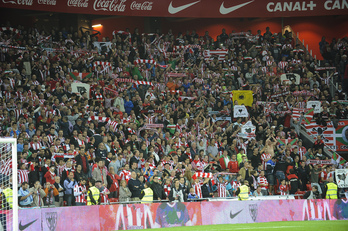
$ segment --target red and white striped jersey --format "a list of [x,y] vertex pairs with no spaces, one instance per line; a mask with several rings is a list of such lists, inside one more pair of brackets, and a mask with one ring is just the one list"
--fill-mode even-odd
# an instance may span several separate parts
[[327,172],[323,170],[320,174],[320,182],[323,182],[327,180],[328,179],[327,176]]
[[169,183],[168,185],[164,185],[164,191],[167,197],[169,196],[171,189],[171,187]]
[[82,203],[86,203],[86,200],[87,192],[83,193],[82,191],[86,190],[86,186],[85,185],[77,184],[76,184],[74,188],[74,190],[75,202]]
[[261,156],[262,163],[263,167],[263,170],[266,170],[267,169],[266,164],[267,166],[267,162],[266,159],[271,159],[271,157],[272,159],[271,154],[267,153],[269,154],[263,153]]
[[286,61],[281,61],[278,63],[278,67],[282,70],[286,69],[284,68],[288,66],[288,62]]
[[128,184],[128,182],[131,177],[131,172],[126,170],[122,170],[119,176],[120,176],[121,180],[126,180],[127,182]]
[[232,187],[235,191],[236,190],[241,186],[241,183],[237,181],[233,181],[232,183]]
[[193,183],[193,187],[195,191],[195,193],[198,197],[199,198],[203,198],[202,194],[201,185],[200,183],[195,183],[194,185]]
[[101,199],[101,203],[105,203],[108,204],[109,202],[108,194],[106,194],[111,192],[105,187],[104,188],[100,193]]
[[57,168],[57,172],[59,177],[62,177],[62,174],[64,170],[66,167],[65,163],[64,165],[58,165]]
[[[259,176],[257,180],[259,186],[260,185],[261,187],[261,189],[268,189],[268,183],[267,179],[266,178],[266,177]],[[267,186],[262,186],[261,184],[263,184],[267,185]]]
[[53,144],[55,137],[55,136],[50,134],[48,135],[47,136],[48,140],[51,145]]
[[20,185],[24,182],[28,182],[29,184],[29,176],[28,176],[30,171],[28,170],[26,170],[18,169],[18,185]]
[[12,159],[9,159],[6,161],[3,160],[1,164],[0,173],[7,176],[11,176],[12,174]]
[[286,185],[280,185],[279,188],[280,195],[288,195],[288,186]]
[[219,183],[217,184],[218,190],[218,197],[226,197],[226,183]]
[[29,148],[30,148],[34,150],[39,150],[37,149],[41,148],[41,144],[38,142],[30,142]]

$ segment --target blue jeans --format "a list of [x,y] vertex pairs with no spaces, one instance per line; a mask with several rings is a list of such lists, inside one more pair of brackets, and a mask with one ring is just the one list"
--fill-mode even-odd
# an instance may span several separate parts
[[285,179],[285,175],[283,171],[277,171],[276,173],[276,177],[278,180],[280,184],[281,180],[284,180]]
[[67,202],[67,206],[71,206],[75,205],[75,197],[71,194],[66,194],[65,197]]

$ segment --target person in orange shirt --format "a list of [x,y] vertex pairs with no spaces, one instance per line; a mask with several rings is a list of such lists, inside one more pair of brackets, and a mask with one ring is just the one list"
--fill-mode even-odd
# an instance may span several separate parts
[[179,87],[173,80],[173,78],[170,78],[166,86],[167,86],[170,91],[174,91],[178,89]]

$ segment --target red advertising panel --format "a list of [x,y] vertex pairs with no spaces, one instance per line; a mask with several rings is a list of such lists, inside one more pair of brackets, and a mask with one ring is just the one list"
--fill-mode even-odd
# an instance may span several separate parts
[[90,14],[113,15],[141,16],[160,17],[181,17],[214,18],[251,17],[283,17],[306,16],[335,15],[340,15],[347,14],[348,8],[348,4],[347,0],[335,0],[313,1],[305,0],[301,1],[291,0],[274,0],[272,1],[264,0],[171,0],[78,0],[1,0],[0,5],[2,7],[57,12]]

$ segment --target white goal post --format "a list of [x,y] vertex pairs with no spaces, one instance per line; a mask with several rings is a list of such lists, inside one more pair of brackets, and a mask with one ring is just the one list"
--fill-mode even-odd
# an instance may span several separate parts
[[[19,209],[18,202],[18,188],[17,157],[17,138],[0,138],[0,168],[5,168],[5,164],[6,160],[10,160],[12,157],[12,173],[9,174],[7,182],[7,187],[12,189],[12,208],[5,208],[2,205],[1,212],[2,214],[6,214],[6,227],[3,227],[3,224],[1,225],[0,230],[5,230],[10,231],[8,230],[18,231],[18,207]],[[11,188],[10,182],[12,178],[12,186]],[[3,182],[1,184],[5,186],[6,182]],[[3,177],[1,181],[5,181]],[[2,192],[5,188],[1,188]]]

